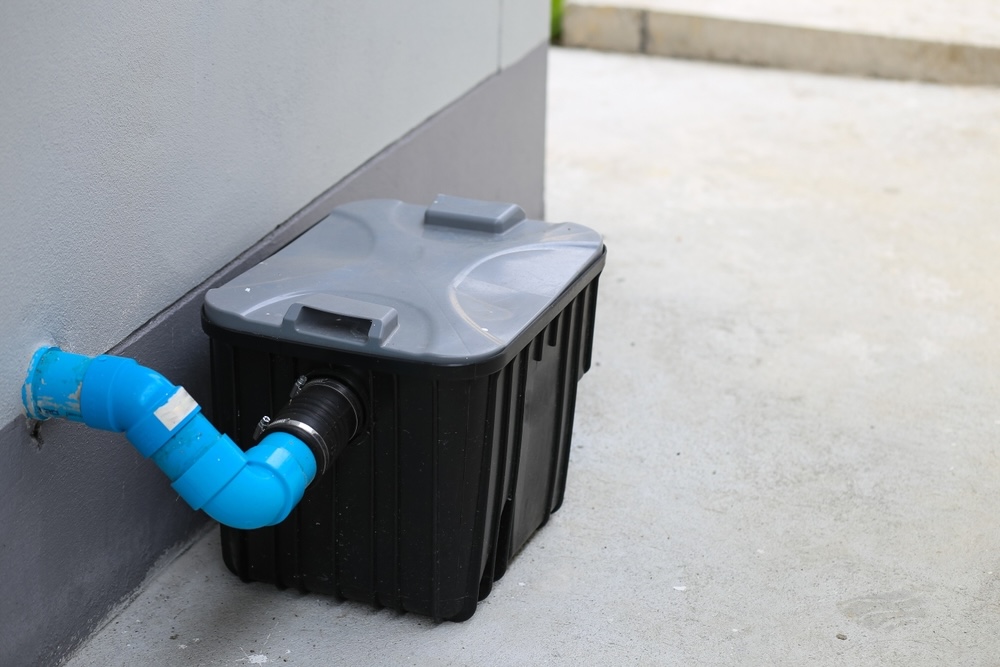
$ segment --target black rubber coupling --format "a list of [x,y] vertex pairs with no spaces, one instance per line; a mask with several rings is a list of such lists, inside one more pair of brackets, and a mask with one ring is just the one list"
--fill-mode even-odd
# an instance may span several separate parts
[[364,422],[364,412],[363,403],[355,390],[345,382],[333,377],[320,377],[308,378],[304,376],[298,380],[293,388],[290,401],[272,418],[265,417],[259,424],[254,439],[258,441],[272,431],[286,432],[302,440],[314,454],[317,465],[317,478],[324,474],[343,449],[355,436]]

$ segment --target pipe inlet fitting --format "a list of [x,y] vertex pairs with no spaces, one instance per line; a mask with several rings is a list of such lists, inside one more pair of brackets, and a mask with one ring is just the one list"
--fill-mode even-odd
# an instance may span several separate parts
[[317,476],[323,475],[342,450],[358,432],[364,419],[363,404],[355,391],[344,381],[331,377],[310,378],[302,375],[292,388],[290,401],[272,418],[264,417],[259,424],[254,435],[256,441],[274,432],[283,432],[294,436],[308,445],[316,460],[318,469]]

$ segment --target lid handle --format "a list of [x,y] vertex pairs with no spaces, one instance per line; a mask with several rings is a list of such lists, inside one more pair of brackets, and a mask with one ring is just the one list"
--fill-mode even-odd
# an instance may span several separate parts
[[518,206],[513,204],[482,201],[439,194],[433,203],[425,212],[424,225],[495,234],[502,234],[526,219],[526,213]]
[[295,332],[301,337],[314,339],[318,342],[328,341],[353,342],[359,345],[367,345],[372,342],[379,346],[383,345],[398,327],[398,312],[392,307],[326,294],[311,294],[298,299],[289,306],[283,318],[281,329],[287,333]]

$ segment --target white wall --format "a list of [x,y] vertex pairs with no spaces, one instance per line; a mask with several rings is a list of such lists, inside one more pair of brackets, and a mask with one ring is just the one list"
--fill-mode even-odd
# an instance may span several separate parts
[[0,4],[0,307],[0,426],[20,412],[19,387],[32,350],[51,341],[77,352],[95,354],[108,349],[356,167],[494,72],[513,63],[547,38],[549,0],[424,0],[420,2],[355,0],[306,3],[211,3],[37,2],[13,0]]
[[501,15],[499,67],[505,68],[521,59],[527,53],[549,39],[550,24],[551,0],[500,0]]

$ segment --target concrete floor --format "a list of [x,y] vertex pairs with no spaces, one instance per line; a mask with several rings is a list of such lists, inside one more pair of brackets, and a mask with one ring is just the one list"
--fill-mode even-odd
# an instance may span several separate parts
[[1000,6],[992,0],[828,0],[820,3],[795,0],[565,0],[561,39],[564,45],[612,51],[792,69],[813,72],[953,84],[1000,85]]
[[604,231],[610,251],[600,299],[594,367],[581,383],[566,503],[518,557],[470,622],[452,624],[239,582],[224,569],[214,532],[166,568],[144,592],[71,660],[68,665],[489,665],[996,664],[1000,650],[1000,344],[1000,90],[841,78],[556,49],[551,53],[548,218],[577,220]]
[[795,26],[806,28],[914,39],[938,42],[1000,46],[1000,7],[992,0],[842,0],[826,0],[822,2],[803,2],[799,0],[564,0],[570,4],[644,9],[658,12],[733,19],[743,21]]

